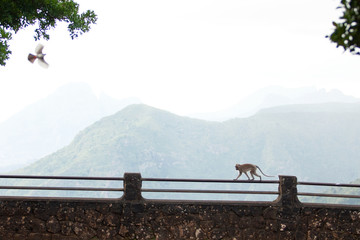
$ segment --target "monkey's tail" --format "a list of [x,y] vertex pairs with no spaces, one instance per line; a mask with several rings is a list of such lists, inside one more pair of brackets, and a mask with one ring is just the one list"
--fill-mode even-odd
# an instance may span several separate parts
[[276,177],[274,176],[269,176],[262,172],[263,171],[259,168],[261,167],[256,166],[264,176],[269,177]]

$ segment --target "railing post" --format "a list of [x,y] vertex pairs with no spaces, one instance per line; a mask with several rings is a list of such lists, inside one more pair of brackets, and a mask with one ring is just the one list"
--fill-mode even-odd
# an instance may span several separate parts
[[284,176],[280,175],[279,178],[279,195],[277,199],[276,200],[277,203],[283,206],[292,207],[296,207],[300,205],[301,205],[301,203],[298,198],[297,195],[297,178],[294,176]]
[[141,193],[142,182],[141,175],[140,173],[125,173],[124,176],[124,183],[123,181],[124,189],[124,194],[123,199],[127,201],[139,201],[143,200]]

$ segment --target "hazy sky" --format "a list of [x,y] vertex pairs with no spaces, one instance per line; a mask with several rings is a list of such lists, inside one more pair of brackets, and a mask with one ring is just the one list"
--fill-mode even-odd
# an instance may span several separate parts
[[216,111],[235,104],[258,89],[271,85],[278,85],[288,87],[312,86],[329,89],[336,88],[347,94],[360,97],[360,85],[359,72],[360,56],[354,56],[339,49],[324,36],[332,32],[332,21],[337,20],[340,13],[336,8],[341,0],[257,0],[165,0],[161,1],[145,0],[104,0],[77,0],[82,10],[93,9],[98,15],[98,23],[92,27],[91,31],[81,36],[76,40],[71,40],[64,24],[59,24],[55,30],[50,31],[50,41],[39,41],[45,45],[46,60],[51,66],[47,69],[43,69],[36,63],[32,65],[27,59],[28,53],[33,52],[38,43],[33,38],[34,28],[28,28],[17,33],[10,43],[13,53],[5,68],[0,66],[0,122],[27,105],[47,96],[58,87],[72,81],[81,81],[89,83],[97,93],[103,92],[119,99],[132,96],[140,98],[146,104],[182,115],[190,113]]

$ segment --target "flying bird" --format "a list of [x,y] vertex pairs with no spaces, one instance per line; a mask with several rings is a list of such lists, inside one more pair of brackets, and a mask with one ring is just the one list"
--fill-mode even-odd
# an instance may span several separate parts
[[44,56],[47,54],[43,54],[42,51],[44,47],[42,44],[38,44],[35,50],[36,55],[30,54],[28,55],[28,59],[31,63],[35,63],[34,62],[37,58],[38,60],[39,65],[45,68],[48,68],[49,66],[49,64],[44,60]]

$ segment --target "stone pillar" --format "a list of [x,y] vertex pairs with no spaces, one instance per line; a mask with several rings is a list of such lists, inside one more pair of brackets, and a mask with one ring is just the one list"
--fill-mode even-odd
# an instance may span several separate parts
[[141,193],[142,182],[140,173],[125,173],[124,176],[124,183],[123,181],[124,189],[124,194],[123,199],[127,201],[139,201],[143,200]]
[[279,239],[307,239],[306,236],[307,231],[304,224],[300,224],[301,220],[300,214],[302,205],[297,196],[297,178],[294,176],[279,176],[279,196],[275,202],[278,204],[277,221],[278,228],[279,234]]
[[298,198],[297,195],[297,178],[294,176],[279,176],[279,182],[280,180],[279,187],[279,196],[276,200],[276,202],[280,205],[288,207],[297,207],[301,205],[301,203]]

